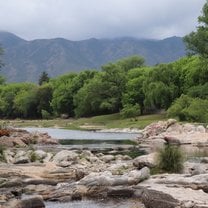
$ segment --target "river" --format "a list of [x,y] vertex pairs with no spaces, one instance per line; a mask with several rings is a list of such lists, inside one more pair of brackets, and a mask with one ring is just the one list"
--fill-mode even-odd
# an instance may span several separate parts
[[136,200],[128,199],[129,200],[120,199],[119,200],[115,200],[101,201],[103,200],[97,201],[84,200],[82,201],[76,201],[68,203],[61,203],[47,202],[46,204],[46,208],[144,208],[144,206],[140,201]]
[[[119,147],[134,146],[134,144],[128,143],[134,138],[138,137],[138,133],[112,133],[89,131],[69,130],[53,128],[40,128],[33,127],[29,128],[23,128],[30,132],[37,132],[48,133],[52,137],[56,138],[64,144],[64,148],[71,149],[83,149],[83,147],[90,149],[97,148],[98,151],[104,148],[112,148]],[[46,202],[46,208],[132,208],[134,207],[141,208],[145,207],[138,200],[126,199],[128,200],[121,199],[116,200],[112,200],[104,201],[100,200],[96,201],[87,200],[77,201],[65,203],[50,202]]]
[[123,140],[133,139],[137,137],[138,135],[138,133],[122,133],[114,132],[116,133],[109,132],[111,133],[103,132],[89,131],[71,130],[62,129],[52,128],[43,128],[30,127],[26,128],[22,128],[30,132],[34,132],[37,131],[42,132],[46,132],[52,137],[59,139],[63,139],[84,140]]

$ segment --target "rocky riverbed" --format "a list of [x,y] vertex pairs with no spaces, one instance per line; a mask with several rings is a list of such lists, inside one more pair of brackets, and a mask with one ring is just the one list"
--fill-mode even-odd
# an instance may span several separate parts
[[[10,135],[0,137],[0,142],[6,146],[6,141],[9,141],[6,149],[2,151],[0,167],[0,207],[23,208],[40,208],[45,207],[45,201],[68,202],[78,200],[116,199],[120,198],[135,199],[141,199],[146,208],[173,208],[177,207],[186,208],[208,208],[208,158],[205,151],[208,146],[208,129],[200,125],[186,124],[179,124],[174,119],[162,122],[158,122],[147,127],[142,131],[143,137],[138,139],[138,145],[142,146],[149,154],[133,158],[126,155],[117,155],[98,153],[94,153],[88,150],[70,150],[62,149],[55,150],[55,147],[49,151],[40,146],[47,144],[55,144],[58,142],[46,134],[32,134],[25,131],[11,132]],[[157,150],[164,147],[166,143],[176,144],[182,147],[187,156],[184,162],[184,170],[179,174],[169,174],[165,173],[156,175],[150,175],[150,169],[157,165]],[[37,150],[30,145],[35,143],[41,144]],[[194,155],[196,149],[203,150],[202,154]],[[32,195],[29,199],[23,196]],[[16,143],[11,142],[12,137]],[[22,143],[17,143],[20,139]]]

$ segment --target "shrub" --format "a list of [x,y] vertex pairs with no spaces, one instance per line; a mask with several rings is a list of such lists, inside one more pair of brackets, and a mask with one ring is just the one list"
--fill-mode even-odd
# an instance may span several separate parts
[[205,123],[208,122],[208,100],[204,99],[196,98],[192,98],[186,95],[183,95],[179,98],[178,98],[168,110],[168,116],[171,117],[177,117],[182,121],[201,122]]
[[42,109],[41,111],[42,119],[50,119],[51,118],[51,114],[47,111]]
[[173,145],[167,144],[164,149],[159,150],[158,159],[158,168],[164,171],[171,173],[178,173],[182,171],[183,167],[183,158],[184,158],[182,153],[179,147]]
[[32,152],[30,155],[30,161],[33,162],[37,161],[38,159],[37,154],[36,156],[35,152]]
[[123,109],[121,111],[121,115],[123,118],[127,118],[134,117],[141,115],[141,110],[139,105],[137,104],[133,105],[129,104],[127,105],[125,105]]

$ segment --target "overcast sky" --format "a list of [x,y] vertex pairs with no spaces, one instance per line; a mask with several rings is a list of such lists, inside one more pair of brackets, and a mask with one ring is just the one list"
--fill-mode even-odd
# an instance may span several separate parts
[[0,0],[0,30],[12,32],[21,37],[28,40],[40,38],[48,38],[61,37],[73,40],[78,40],[90,38],[110,38],[127,36],[141,38],[149,38],[160,39],[171,36],[182,36],[196,29],[197,23],[197,17],[201,14],[201,10],[206,0]]

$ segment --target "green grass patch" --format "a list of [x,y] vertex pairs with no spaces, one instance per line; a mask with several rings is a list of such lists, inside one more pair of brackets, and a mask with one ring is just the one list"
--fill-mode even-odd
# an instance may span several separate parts
[[122,116],[118,113],[114,114],[98,116],[88,118],[70,119],[63,119],[41,120],[21,120],[17,119],[13,120],[6,120],[7,124],[10,126],[19,127],[58,127],[67,129],[82,130],[89,130],[111,128],[137,128],[142,129],[151,123],[154,122],[167,119],[165,113],[140,116],[132,118],[122,118]]

